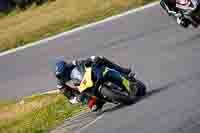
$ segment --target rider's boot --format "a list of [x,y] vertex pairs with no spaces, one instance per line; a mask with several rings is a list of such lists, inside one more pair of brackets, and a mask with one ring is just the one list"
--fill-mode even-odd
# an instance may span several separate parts
[[119,72],[123,75],[131,80],[135,80],[134,75],[135,77],[135,73],[130,69],[132,68],[126,68],[119,65],[115,63],[114,63],[106,58],[101,56],[100,59],[101,60],[102,60],[104,65]]
[[104,57],[101,57],[102,60],[104,65],[119,72],[123,74],[128,75],[131,71],[131,69],[123,67],[111,61]]

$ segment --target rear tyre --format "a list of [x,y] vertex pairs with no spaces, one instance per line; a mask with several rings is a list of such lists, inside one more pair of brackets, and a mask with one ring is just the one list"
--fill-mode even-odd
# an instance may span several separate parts
[[126,95],[123,93],[119,91],[111,89],[112,88],[108,88],[104,86],[101,88],[101,94],[105,97],[107,98],[105,99],[110,99],[113,103],[117,103],[115,102],[123,104],[128,105],[132,103],[134,99],[131,97],[127,95]]

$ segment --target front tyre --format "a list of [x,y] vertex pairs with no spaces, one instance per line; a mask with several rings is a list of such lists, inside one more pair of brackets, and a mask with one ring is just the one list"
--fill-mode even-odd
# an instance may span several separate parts
[[134,99],[131,97],[119,91],[103,86],[101,89],[100,93],[101,91],[101,93],[105,98],[110,100],[114,103],[119,103],[123,104],[128,105],[132,103]]
[[136,80],[136,85],[137,89],[136,96],[138,97],[142,97],[146,95],[146,87],[144,83],[139,80]]

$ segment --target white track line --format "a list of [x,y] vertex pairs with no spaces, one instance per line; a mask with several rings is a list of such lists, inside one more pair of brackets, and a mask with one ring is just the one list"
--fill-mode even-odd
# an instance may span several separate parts
[[118,15],[110,17],[106,19],[96,22],[89,24],[73,29],[69,31],[64,32],[54,36],[46,38],[42,40],[39,40],[39,41],[27,44],[27,45],[16,48],[0,53],[0,56],[2,56],[13,53],[18,51],[23,50],[30,47],[44,43],[48,42],[49,41],[53,40],[57,38],[71,34],[75,32],[80,31],[84,29],[96,26],[96,25],[104,23],[110,21],[117,19],[121,17],[126,16],[133,13],[152,7],[158,4],[160,2],[156,1],[158,2],[151,3],[141,7],[133,9]]
[[105,114],[103,114],[99,116],[94,120],[88,124],[84,126],[77,131],[73,132],[75,133],[79,133],[93,124],[98,120],[102,118],[104,115]]

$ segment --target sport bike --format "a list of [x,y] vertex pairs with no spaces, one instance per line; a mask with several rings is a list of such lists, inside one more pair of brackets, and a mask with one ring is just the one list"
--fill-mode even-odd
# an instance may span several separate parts
[[[127,105],[133,103],[136,99],[140,98],[146,94],[146,86],[140,81],[135,78],[130,80],[125,76],[127,75],[123,75],[116,71],[112,69],[106,67],[102,65],[96,64],[89,66],[83,65],[85,64],[80,64],[73,69],[71,73],[71,77],[73,81],[75,81],[78,86],[78,91],[81,93],[88,93],[92,95],[93,96],[97,97],[98,100],[102,100],[105,102],[109,102],[118,104],[118,103]],[[125,89],[118,84],[123,84],[127,87],[129,88]]]

